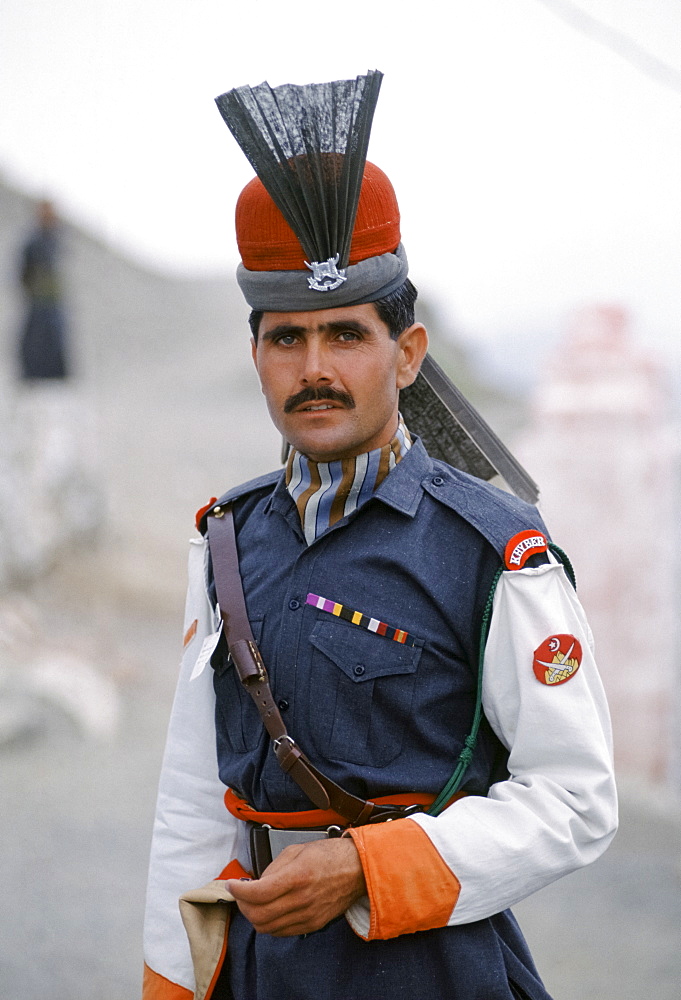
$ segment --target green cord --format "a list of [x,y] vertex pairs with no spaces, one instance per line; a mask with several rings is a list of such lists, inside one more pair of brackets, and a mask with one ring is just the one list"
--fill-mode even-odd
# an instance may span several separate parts
[[571,561],[565,551],[553,542],[549,542],[549,548],[557,557],[561,562],[570,581],[574,589],[576,590],[576,575]]
[[[453,795],[457,792],[461,785],[466,772],[473,758],[482,716],[482,690],[484,657],[489,630],[494,596],[499,579],[504,569],[503,564],[497,572],[493,580],[482,617],[479,647],[476,702],[473,723],[469,734],[464,741],[464,748],[460,754],[453,774],[427,812],[435,817],[441,813]],[[576,581],[574,569],[568,556],[561,548],[551,541],[548,546],[561,562],[572,585],[576,590]]]
[[464,748],[460,753],[455,771],[427,812],[431,815],[437,816],[445,807],[450,798],[458,791],[464,776],[473,758],[482,716],[482,697],[483,665],[486,643],[489,630],[494,596],[499,579],[503,571],[502,565],[494,577],[483,613],[482,619],[478,661],[476,702],[473,723],[469,734],[464,741]]

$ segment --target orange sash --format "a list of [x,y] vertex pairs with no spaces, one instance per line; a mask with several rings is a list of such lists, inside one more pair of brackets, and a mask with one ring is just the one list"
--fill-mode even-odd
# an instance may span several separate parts
[[[269,825],[277,829],[293,829],[321,827],[332,825],[347,827],[347,820],[339,814],[332,810],[313,809],[300,812],[267,812],[254,810],[247,802],[236,795],[231,789],[227,789],[224,798],[226,807],[231,814],[240,820]],[[400,793],[398,794],[378,797],[371,800],[379,804],[414,805],[429,806],[435,799],[434,795],[417,793]]]

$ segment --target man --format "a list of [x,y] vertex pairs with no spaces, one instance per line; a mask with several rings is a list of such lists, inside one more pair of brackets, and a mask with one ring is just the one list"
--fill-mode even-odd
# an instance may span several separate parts
[[[356,202],[344,213],[346,233],[319,206],[338,206],[338,192],[353,189],[354,126],[368,140],[366,103],[375,80],[370,74],[339,95],[308,88],[244,88],[220,98],[222,113],[259,172],[237,204],[238,280],[250,304],[253,358],[272,419],[291,449],[285,469],[241,486],[198,513],[202,538],[192,545],[186,619],[186,651],[166,749],[150,873],[146,935],[146,998],[189,998],[195,986],[177,906],[181,894],[196,975],[195,996],[241,1000],[397,996],[492,1000],[548,997],[508,906],[600,854],[615,833],[616,813],[607,710],[593,659],[588,626],[560,560],[552,554],[536,509],[430,456],[400,416],[400,392],[415,381],[427,350],[427,331],[414,319],[415,290],[407,278],[396,201],[389,180],[360,154]],[[269,677],[269,688],[257,655],[243,668],[238,598],[225,582],[226,524],[232,516],[247,619]],[[316,108],[314,136],[326,135],[318,120],[338,122],[351,107],[344,148],[283,141]],[[254,123],[282,155],[278,170],[254,149]],[[218,938],[202,934],[218,912]],[[228,916],[210,896],[231,902]],[[220,875],[200,894],[187,892]]]
[[58,219],[51,201],[41,201],[37,208],[38,226],[22,250],[20,278],[26,298],[26,315],[21,334],[19,348],[21,371],[21,377],[26,380],[51,379],[65,379],[69,373],[66,355],[66,340],[59,271],[59,246]]

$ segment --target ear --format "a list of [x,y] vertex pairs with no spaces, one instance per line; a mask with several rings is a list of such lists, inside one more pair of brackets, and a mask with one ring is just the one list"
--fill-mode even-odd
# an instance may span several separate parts
[[416,323],[401,333],[397,340],[399,354],[397,366],[397,387],[401,389],[411,385],[415,380],[428,348],[428,337],[426,329],[421,323]]
[[257,345],[254,338],[251,336],[251,349],[252,359],[257,372],[258,371],[257,352]]

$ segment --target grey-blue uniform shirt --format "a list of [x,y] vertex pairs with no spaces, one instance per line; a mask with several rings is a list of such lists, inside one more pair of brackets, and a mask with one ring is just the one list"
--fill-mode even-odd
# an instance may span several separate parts
[[[438,793],[451,775],[472,723],[476,695],[478,654],[483,611],[507,541],[521,530],[546,530],[536,509],[512,496],[430,458],[419,439],[367,503],[306,545],[297,508],[286,489],[283,473],[272,473],[226,494],[218,503],[233,503],[240,566],[249,620],[269,673],[272,688],[289,730],[315,765],[354,794],[366,798],[403,792]],[[422,932],[387,941],[361,942],[341,917],[316,934],[299,939],[257,935],[237,910],[231,927],[227,966],[215,995],[264,1000],[282,993],[318,1000],[353,995],[358,983],[366,982],[373,997],[474,998],[547,997],[522,937],[509,911],[473,924]],[[241,687],[222,639],[213,655],[218,763],[221,780],[259,810],[292,811],[312,808],[299,787],[279,769],[255,707]],[[507,751],[484,720],[475,755],[463,786],[468,793],[485,795],[490,785],[507,777]],[[368,630],[307,603],[312,593],[409,634],[409,645]]]

